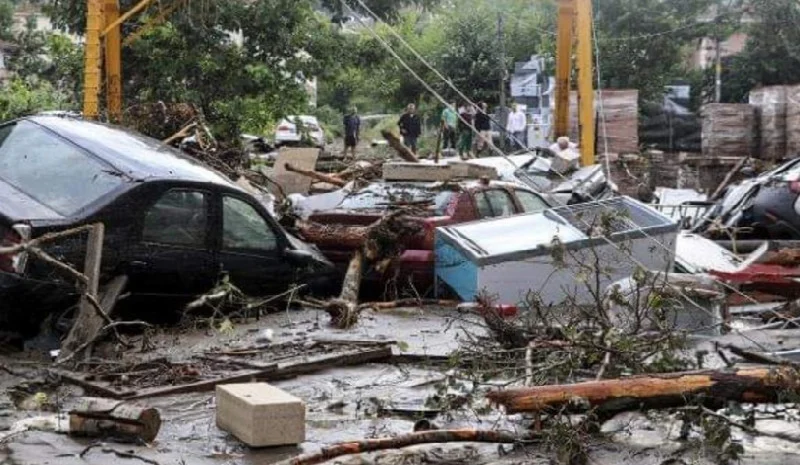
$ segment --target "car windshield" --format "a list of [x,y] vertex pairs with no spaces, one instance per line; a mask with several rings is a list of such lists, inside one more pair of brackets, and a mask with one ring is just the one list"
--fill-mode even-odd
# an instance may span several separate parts
[[34,123],[22,121],[18,123],[0,127],[0,180],[4,181],[61,215],[69,215],[79,210],[124,183],[123,178],[110,167],[95,159],[82,150]]
[[393,184],[375,183],[345,198],[338,208],[349,210],[363,210],[384,209],[391,205],[400,205],[417,204],[421,206],[428,206],[430,212],[436,216],[446,216],[447,208],[456,192],[452,190],[431,189],[425,186],[413,184]]

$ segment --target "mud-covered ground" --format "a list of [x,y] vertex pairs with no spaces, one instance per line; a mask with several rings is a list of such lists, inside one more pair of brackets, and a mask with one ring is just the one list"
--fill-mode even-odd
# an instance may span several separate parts
[[[131,452],[162,465],[199,464],[267,464],[338,441],[388,436],[411,432],[420,412],[427,412],[426,400],[436,392],[447,368],[421,362],[412,364],[369,364],[344,368],[337,368],[274,383],[307,403],[307,441],[298,447],[252,450],[216,427],[213,391],[150,399],[144,402],[160,409],[163,421],[160,435],[152,445],[107,444],[107,448]],[[452,309],[411,309],[365,313],[356,328],[336,331],[327,325],[328,314],[310,310],[272,314],[254,323],[235,325],[231,332],[212,331],[203,327],[187,332],[168,330],[155,336],[155,349],[143,354],[133,350],[125,358],[138,359],[162,357],[178,362],[193,360],[193,356],[214,349],[251,346],[263,341],[265,329],[273,330],[273,343],[319,339],[398,340],[394,350],[412,354],[447,355],[457,348],[465,328],[474,333],[482,331],[473,318],[458,314]],[[605,437],[590,445],[591,454],[588,463],[653,465],[717,463],[714,454],[704,452],[703,447],[689,447],[703,438],[694,432],[689,442],[677,440],[681,424],[676,418],[658,414],[631,413],[618,416],[604,425]],[[533,446],[511,452],[511,446],[460,444],[420,446],[404,450],[338,459],[338,463],[349,464],[371,463],[388,464],[456,463],[553,464],[557,452]],[[143,463],[136,458],[123,459],[100,447],[78,456],[93,440],[78,439],[52,432],[32,431],[16,433],[0,441],[0,464],[76,464]],[[40,368],[48,365],[47,361],[36,362],[35,353],[0,359],[0,384],[0,432],[0,439],[19,421],[49,415],[34,398],[20,399],[13,387],[42,380]],[[740,464],[800,464],[800,446],[772,438],[740,436],[745,452]],[[518,416],[508,417],[499,412],[480,414],[468,407],[431,420],[440,427],[451,428],[465,427],[517,429],[528,423]],[[793,416],[792,408],[766,406],[757,425],[764,430],[800,433],[797,424],[785,421]],[[756,335],[757,343],[779,348],[798,345],[797,332],[783,331]],[[45,403],[67,411],[73,398],[82,394],[81,389],[63,385],[49,393]],[[746,343],[749,338],[734,335],[723,338],[725,342]]]

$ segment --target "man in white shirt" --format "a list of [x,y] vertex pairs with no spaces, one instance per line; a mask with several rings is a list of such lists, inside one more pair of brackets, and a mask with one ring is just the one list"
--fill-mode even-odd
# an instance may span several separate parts
[[522,148],[527,148],[526,137],[526,133],[527,121],[525,113],[515,104],[513,107],[513,112],[508,116],[507,131],[511,139],[511,147]]

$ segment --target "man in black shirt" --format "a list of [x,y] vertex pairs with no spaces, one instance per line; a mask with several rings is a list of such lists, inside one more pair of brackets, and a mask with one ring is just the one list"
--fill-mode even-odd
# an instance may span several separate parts
[[348,148],[351,149],[352,157],[354,160],[356,156],[356,149],[360,136],[360,119],[357,114],[357,109],[353,106],[347,115],[345,115],[343,120],[345,144],[344,155],[346,159]]
[[416,156],[417,152],[417,141],[421,133],[421,122],[420,118],[416,113],[416,108],[414,104],[409,104],[406,109],[405,113],[400,118],[398,124],[403,140],[403,142]]
[[486,147],[492,145],[491,124],[490,117],[487,112],[487,104],[481,101],[478,105],[478,110],[475,116],[475,128],[479,134],[476,150],[476,154],[481,151]]

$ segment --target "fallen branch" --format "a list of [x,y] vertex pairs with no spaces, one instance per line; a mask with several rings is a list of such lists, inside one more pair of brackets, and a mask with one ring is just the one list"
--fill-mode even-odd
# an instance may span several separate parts
[[[140,456],[132,452],[119,451],[109,447],[104,443],[96,443],[90,445],[83,449],[80,453],[75,455],[76,456],[83,459],[85,455],[89,453],[91,450],[99,448],[101,452],[114,454],[116,457],[126,459],[136,459],[151,465],[161,465],[157,461]],[[68,457],[74,455],[66,455],[62,454],[58,457]]]
[[404,145],[398,136],[388,130],[382,130],[381,135],[386,139],[388,143],[398,154],[402,159],[409,162],[417,163],[420,161],[413,152],[409,148]]
[[94,337],[82,344],[62,359],[59,359],[55,364],[56,366],[65,364],[74,358],[74,357],[106,335],[109,330],[124,326],[138,326],[151,327],[151,324],[141,321],[118,321],[111,324],[104,326]]
[[672,408],[698,403],[714,407],[726,401],[733,401],[745,403],[774,403],[788,395],[800,393],[800,370],[793,367],[782,366],[771,368],[761,367],[731,371],[725,370],[712,370],[631,377],[626,379],[595,381],[566,385],[541,386],[490,392],[487,397],[492,403],[502,405],[508,413],[551,411],[562,409],[571,412],[584,412],[594,408],[597,413],[610,415],[626,411]]
[[769,432],[760,430],[756,428],[734,420],[726,416],[704,407],[687,407],[688,410],[699,410],[705,415],[713,417],[724,421],[730,425],[746,432],[750,434],[775,438],[791,442],[796,444],[800,442],[800,435],[794,435],[782,432]]
[[759,364],[772,365],[784,365],[796,368],[800,368],[800,363],[793,362],[780,357],[773,356],[750,351],[731,345],[725,345],[724,348],[748,362]]
[[326,174],[311,170],[307,170],[295,167],[289,163],[285,163],[285,167],[286,171],[303,175],[318,181],[328,183],[339,187],[343,187],[348,183],[336,176]]
[[318,357],[313,357],[309,360],[300,362],[281,363],[261,370],[253,370],[234,374],[230,376],[183,385],[161,387],[143,390],[128,397],[129,400],[206,391],[211,390],[219,384],[227,384],[260,381],[273,381],[316,372],[339,366],[351,366],[388,360],[392,358],[392,350],[389,345],[369,349],[323,355]]
[[320,464],[341,456],[384,450],[404,448],[415,445],[426,444],[462,442],[471,442],[509,444],[538,441],[542,436],[532,432],[527,432],[518,434],[509,432],[463,429],[461,430],[442,430],[424,431],[388,438],[370,439],[341,443],[325,447],[320,452],[300,456],[280,462],[275,465],[311,465]]
[[456,307],[461,303],[460,301],[436,299],[426,299],[408,298],[387,302],[372,302],[364,303],[359,305],[359,309],[372,309],[376,311],[407,307],[439,306],[444,307]]
[[749,156],[743,158],[728,172],[726,176],[714,192],[709,198],[709,200],[714,201],[718,200],[724,190],[731,182],[734,176],[743,168],[745,164],[749,161],[750,157]]
[[20,244],[7,247],[0,247],[0,255],[12,255],[26,250],[31,247],[37,247],[42,244],[54,241],[61,238],[78,234],[93,229],[95,225],[86,225],[63,231],[45,234],[39,237]]

